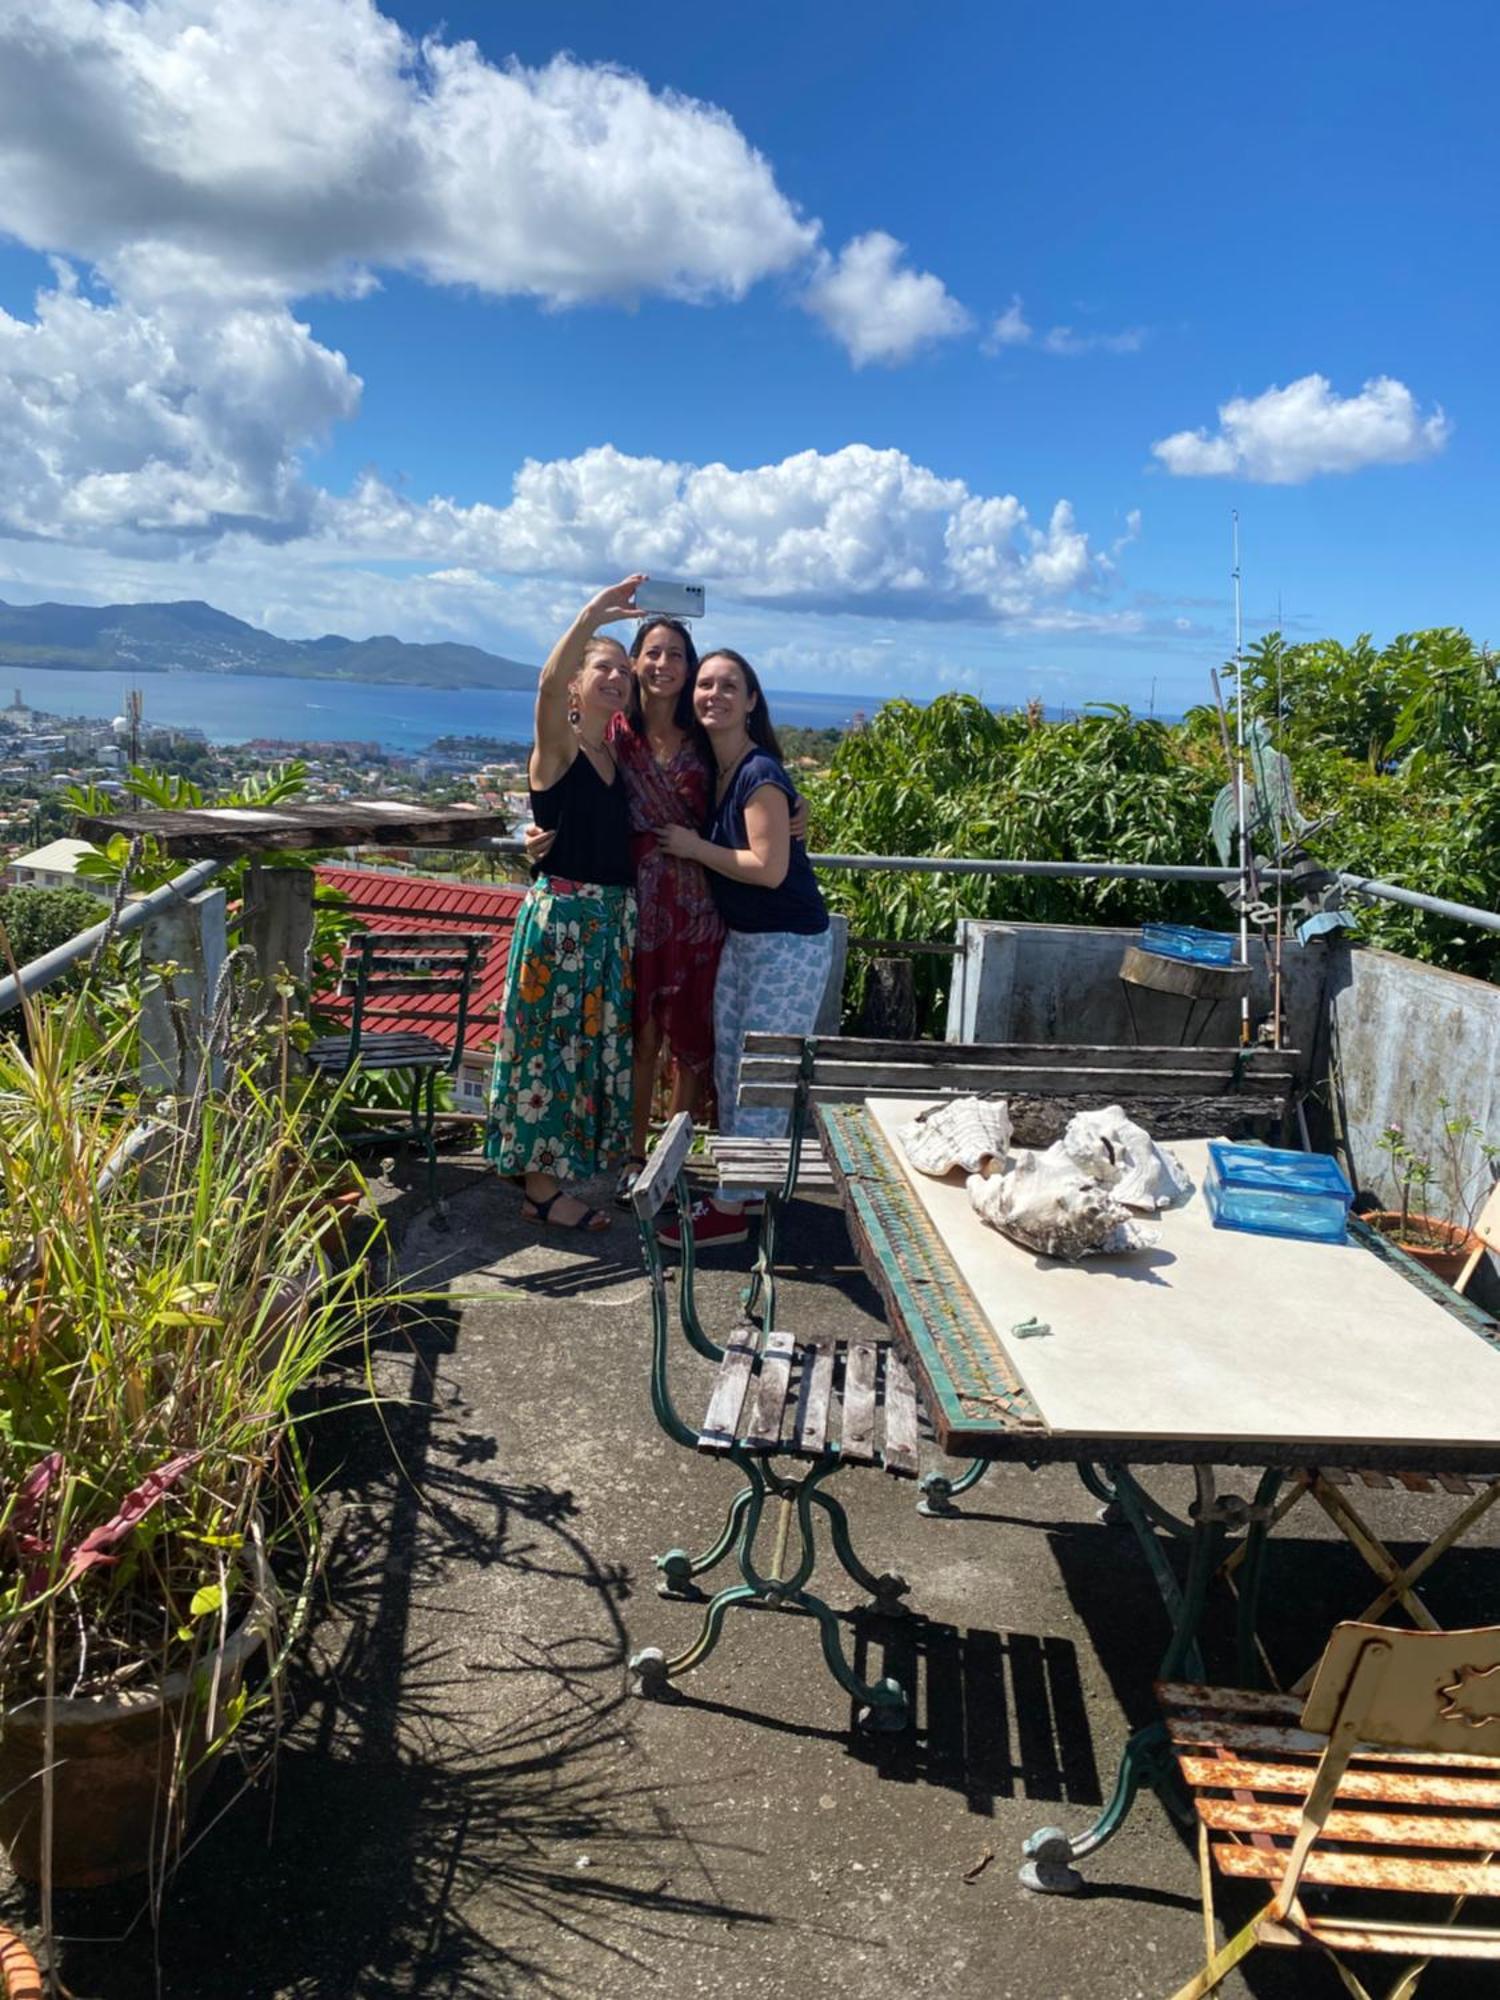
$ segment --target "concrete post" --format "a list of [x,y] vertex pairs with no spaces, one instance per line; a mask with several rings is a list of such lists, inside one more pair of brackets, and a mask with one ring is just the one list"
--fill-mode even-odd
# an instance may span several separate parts
[[1018,944],[1017,934],[1011,926],[987,920],[962,919],[956,929],[960,955],[955,959],[945,1030],[945,1040],[960,1043],[1001,1042],[1008,1041]]
[[[226,895],[222,889],[209,889],[153,914],[142,929],[141,965],[142,985],[139,1058],[141,1091],[147,1101],[165,1095],[182,1095],[192,1088],[202,1056],[212,1005],[226,954]],[[216,1086],[221,1079],[222,1058],[214,1055],[210,1079]],[[155,969],[171,965],[170,994]]]
[[[283,967],[305,994],[309,976],[309,957],[313,931],[314,874],[307,868],[255,868],[248,869],[244,897],[244,939],[253,951],[255,963],[256,1007],[275,1010],[274,981]],[[293,1012],[301,1011],[301,1000],[293,1004]]]

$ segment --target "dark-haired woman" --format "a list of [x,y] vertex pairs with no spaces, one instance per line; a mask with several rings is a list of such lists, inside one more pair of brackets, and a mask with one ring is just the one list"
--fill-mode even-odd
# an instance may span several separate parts
[[[832,945],[828,915],[803,843],[791,833],[796,790],[786,771],[757,675],[743,656],[723,648],[702,658],[694,687],[693,711],[714,758],[715,780],[708,838],[673,824],[658,836],[667,853],[703,865],[726,930],[715,987],[714,1016],[715,1072],[721,1132],[778,1138],[786,1133],[786,1113],[771,1107],[742,1107],[737,1101],[744,1036],[750,1031],[805,1035],[814,1030],[831,965]],[[760,1190],[722,1187],[711,1200],[694,1205],[694,1244],[739,1242],[748,1234],[743,1208]],[[679,1241],[680,1223],[668,1223],[660,1232],[668,1243]]]
[[705,746],[692,712],[692,689],[699,662],[688,627],[671,618],[644,619],[630,650],[633,678],[626,710],[610,724],[608,741],[618,761],[628,800],[638,916],[635,964],[633,1106],[631,1154],[620,1177],[617,1198],[625,1201],[645,1161],[652,1101],[664,1044],[674,1064],[672,1112],[695,1111],[713,1060],[713,997],[724,928],[700,864],[670,854],[656,836],[667,825],[698,830],[706,821],[711,779]]
[[565,1191],[564,1182],[589,1179],[617,1165],[626,1152],[631,1106],[631,1032],[635,911],[626,791],[608,733],[630,698],[631,666],[620,640],[599,635],[602,625],[640,615],[631,600],[642,577],[631,577],[592,598],[552,650],[538,682],[529,776],[533,816],[554,838],[518,914],[511,940],[485,1150],[502,1175],[525,1178],[524,1220],[586,1232],[608,1227],[610,1218]]

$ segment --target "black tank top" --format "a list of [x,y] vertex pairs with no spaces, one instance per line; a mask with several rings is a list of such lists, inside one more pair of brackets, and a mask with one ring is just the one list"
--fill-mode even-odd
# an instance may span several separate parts
[[562,777],[544,791],[531,787],[530,798],[534,822],[544,829],[556,829],[556,839],[540,870],[549,876],[608,886],[633,886],[634,872],[630,854],[629,814],[623,779],[617,770],[613,783],[603,781],[586,752],[580,749]]

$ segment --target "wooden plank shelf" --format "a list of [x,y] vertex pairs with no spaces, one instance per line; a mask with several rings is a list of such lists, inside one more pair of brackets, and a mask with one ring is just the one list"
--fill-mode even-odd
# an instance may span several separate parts
[[507,815],[475,806],[452,805],[439,808],[401,801],[348,801],[335,803],[200,809],[144,809],[119,813],[78,815],[77,826],[82,837],[104,842],[121,833],[128,838],[151,837],[170,857],[231,860],[256,854],[376,845],[453,847],[508,833]]

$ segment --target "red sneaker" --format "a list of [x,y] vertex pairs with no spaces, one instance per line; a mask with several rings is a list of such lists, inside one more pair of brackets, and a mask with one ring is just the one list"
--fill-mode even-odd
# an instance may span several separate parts
[[[703,1199],[693,1203],[690,1215],[691,1232],[695,1251],[710,1246],[726,1246],[746,1242],[750,1234],[749,1225],[743,1212],[720,1209],[711,1200]],[[680,1210],[676,1216],[658,1225],[658,1239],[669,1247],[680,1248],[682,1243],[682,1218]]]

